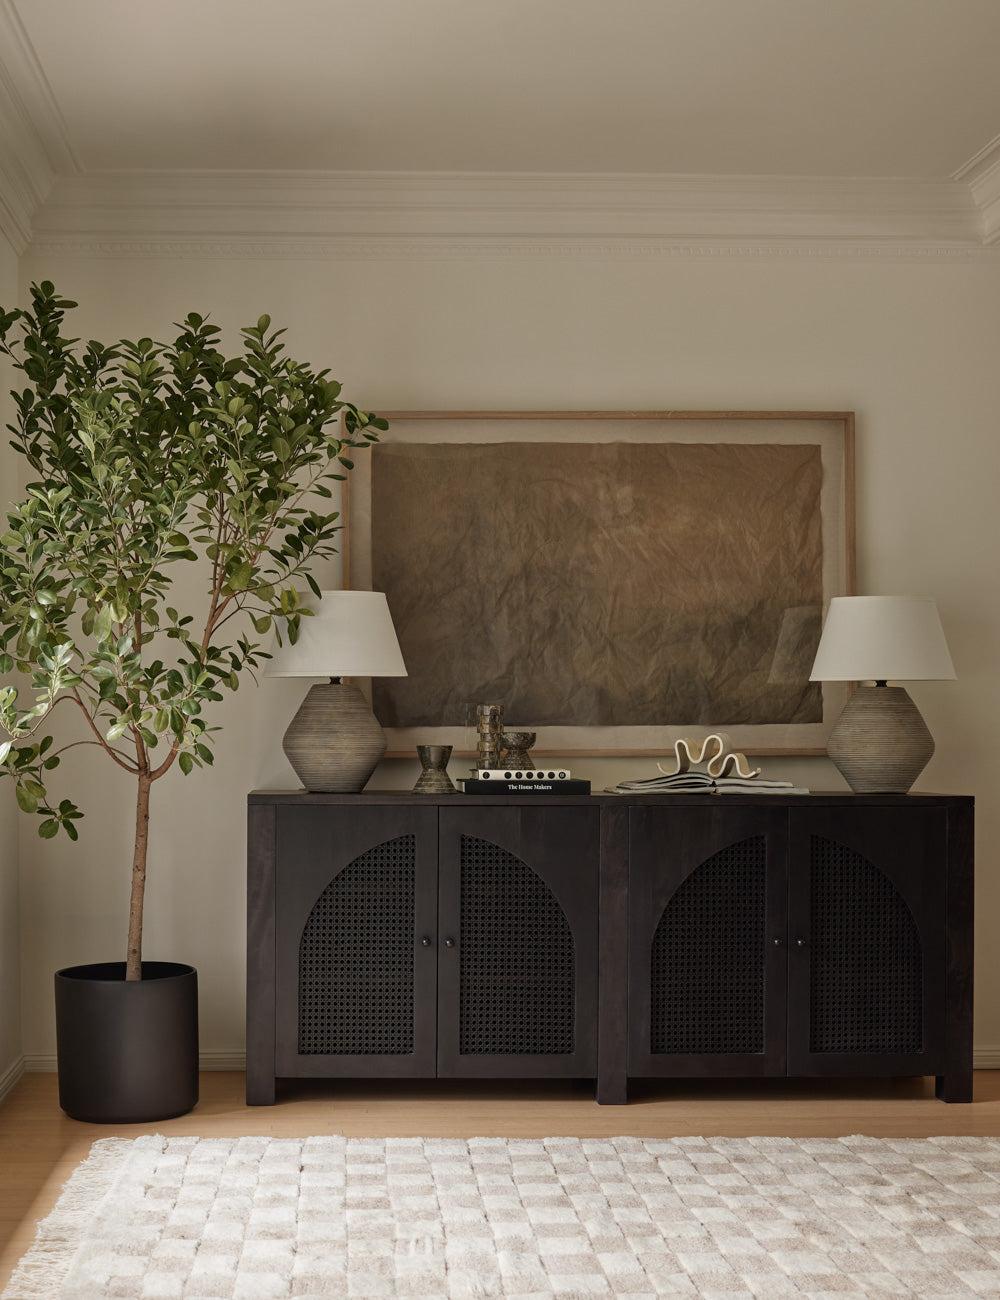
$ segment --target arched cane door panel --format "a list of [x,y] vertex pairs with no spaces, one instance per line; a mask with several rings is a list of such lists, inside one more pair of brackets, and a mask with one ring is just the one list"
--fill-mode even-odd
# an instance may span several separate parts
[[654,933],[650,956],[650,1046],[652,1054],[762,1054],[765,1046],[765,958],[767,890],[767,849],[764,835],[755,835],[728,846],[694,868],[667,902]]
[[392,1055],[412,1053],[414,1040],[414,922],[416,871],[416,836],[407,834],[374,846],[339,872],[319,896],[306,922],[299,947],[298,1051],[304,1055]]
[[939,864],[946,860],[946,816],[941,809],[915,799],[896,806],[858,801],[842,807],[796,807],[790,811],[788,1060],[791,1072],[812,1075],[940,1074],[944,1049],[942,1029],[947,975],[942,919],[947,908],[947,879]]
[[575,945],[568,919],[546,882],[518,857],[487,839],[461,835],[461,921],[459,1029],[459,1052],[463,1055],[517,1055],[573,1054],[575,1043]]
[[475,807],[440,810],[438,1009],[438,1074],[469,1077],[586,1076],[596,1070],[599,813],[591,807],[569,806]]
[[280,809],[277,825],[277,854],[282,866],[276,889],[276,986],[275,1033],[278,1076],[306,1077],[394,1075],[424,1078],[434,1073],[437,961],[437,809],[373,804],[366,806],[305,805]]
[[919,1053],[923,1047],[923,952],[919,933],[909,905],[886,876],[864,856],[824,835],[810,836],[811,897],[810,902],[810,1051],[816,1053]]
[[629,810],[628,975],[628,1070],[632,1076],[761,1076],[785,1073],[787,815],[782,808],[745,806],[718,796],[689,803],[666,801]]

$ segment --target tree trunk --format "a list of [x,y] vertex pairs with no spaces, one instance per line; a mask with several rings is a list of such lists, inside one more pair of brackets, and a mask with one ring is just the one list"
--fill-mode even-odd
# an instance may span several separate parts
[[143,913],[148,839],[149,801],[151,782],[148,772],[139,772],[136,807],[136,819],[126,963],[126,980],[133,981],[142,979],[142,943]]

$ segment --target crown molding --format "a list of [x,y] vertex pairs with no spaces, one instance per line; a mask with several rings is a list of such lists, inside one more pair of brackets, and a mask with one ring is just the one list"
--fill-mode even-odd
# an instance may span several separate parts
[[614,260],[745,261],[794,260],[914,263],[941,263],[998,262],[1000,250],[974,245],[941,243],[766,241],[648,239],[604,240],[445,238],[406,239],[389,236],[377,240],[349,236],[319,241],[304,239],[150,240],[85,238],[75,239],[43,239],[33,242],[28,252],[40,258],[64,256],[103,260],[183,260],[258,259],[342,261],[398,261],[505,260],[511,258],[552,258]]
[[[11,0],[0,0],[0,230],[18,253],[24,252],[30,242],[34,215],[49,193],[59,167],[68,164],[75,167],[62,120],[36,56]],[[49,147],[39,123],[52,122],[56,137],[62,136],[63,146]]]
[[954,174],[953,179],[967,184],[980,221],[980,233],[985,245],[1000,244],[1000,134],[990,141],[960,168]]
[[50,83],[19,14],[14,0],[0,0],[0,48],[3,52],[2,61],[53,174],[75,174],[83,170],[73,145],[68,127]]
[[395,172],[85,172],[55,95],[19,14],[26,0],[0,0],[0,231],[17,251],[99,257],[463,258],[472,257],[810,258],[957,261],[994,256],[1000,246],[1000,136],[989,142],[947,179],[590,174]]
[[4,64],[0,60],[0,230],[19,255],[26,249],[31,239],[33,218],[51,187],[54,176],[31,124],[8,76]]
[[684,257],[817,257],[908,260],[961,260],[983,254],[978,215],[965,182],[919,180],[508,173],[110,172],[58,176],[48,198],[36,214],[31,249],[39,254],[108,257],[340,257],[344,258],[509,256]]

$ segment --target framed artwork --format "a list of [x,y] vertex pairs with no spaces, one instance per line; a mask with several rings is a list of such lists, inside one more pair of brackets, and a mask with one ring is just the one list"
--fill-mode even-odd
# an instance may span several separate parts
[[821,754],[848,687],[808,682],[827,600],[854,591],[853,415],[841,412],[404,412],[389,415],[390,430],[356,465],[345,499],[348,585],[385,591],[410,676],[373,682],[373,707],[389,736],[390,753],[412,754],[416,742],[468,748],[467,705],[476,702],[503,702],[506,726],[538,731],[536,754],[660,755],[682,734],[724,729],[736,747],[755,754]]

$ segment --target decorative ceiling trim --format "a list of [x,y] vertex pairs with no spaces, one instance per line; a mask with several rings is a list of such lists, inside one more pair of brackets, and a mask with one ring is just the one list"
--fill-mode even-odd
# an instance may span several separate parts
[[957,169],[952,174],[952,179],[958,181],[967,180],[985,164],[992,162],[1000,155],[1000,133],[989,141]]
[[0,230],[18,253],[23,252],[30,241],[34,214],[48,192],[54,178],[38,139],[1,61],[0,63]]
[[980,219],[980,232],[985,245],[1000,244],[1000,134],[989,142],[970,159],[954,174],[953,179],[967,184]]
[[22,21],[14,0],[0,0],[0,48],[3,52],[3,63],[40,141],[52,172],[62,174],[80,173],[83,169],[73,144],[68,126],[38,55]]
[[960,259],[983,252],[980,218],[966,183],[954,181],[627,175],[415,173],[261,173],[121,172],[60,176],[34,221],[33,250],[103,256],[346,256],[350,257],[518,255],[735,257],[754,256]]
[[56,168],[36,123],[39,97],[39,79],[47,86],[11,0],[0,0],[0,230],[18,254],[23,253],[30,241],[34,214],[47,195],[55,178]]
[[629,259],[698,261],[751,260],[807,260],[911,263],[997,261],[1000,251],[977,244],[952,244],[912,242],[718,240],[566,238],[495,238],[487,236],[364,237],[347,235],[325,239],[289,238],[170,239],[165,237],[150,239],[40,237],[29,249],[34,259],[64,256],[103,259],[151,259],[192,260],[246,259],[371,261],[402,260],[407,261],[496,260],[515,258]]
[[0,0],[0,230],[19,252],[105,257],[453,258],[530,256],[720,258],[811,258],[963,261],[1000,251],[1000,135],[946,180],[608,174],[365,172],[84,172],[65,120],[18,11],[19,0]]
[[3,102],[3,89],[0,85],[0,233],[18,255],[24,254],[29,244],[31,233],[31,222],[35,204],[34,197],[18,160],[9,147],[10,137],[7,107]]

